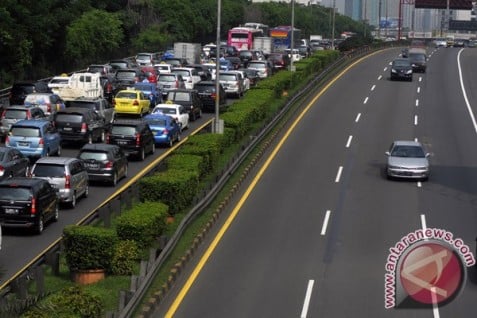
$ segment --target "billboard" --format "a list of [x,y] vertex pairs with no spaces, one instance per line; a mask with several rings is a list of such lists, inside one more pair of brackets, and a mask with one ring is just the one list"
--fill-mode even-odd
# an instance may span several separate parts
[[470,21],[454,20],[450,20],[449,23],[449,30],[460,31],[477,31],[477,21]]
[[381,18],[380,20],[379,27],[382,28],[398,28],[399,18],[395,17],[390,17],[386,18]]
[[[419,8],[440,9],[446,9],[447,7],[447,0],[415,0],[415,8]],[[454,10],[471,10],[472,8],[472,1],[470,0],[449,0],[449,9]]]

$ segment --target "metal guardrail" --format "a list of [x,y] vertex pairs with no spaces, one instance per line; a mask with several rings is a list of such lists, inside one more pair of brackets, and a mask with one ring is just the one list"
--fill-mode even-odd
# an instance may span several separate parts
[[[141,279],[133,280],[135,288],[124,295],[124,299],[120,301],[119,313],[111,316],[129,317],[137,306],[146,292],[158,270],[171,253],[186,228],[212,201],[231,176],[254,148],[282,117],[291,105],[313,87],[316,83],[324,78],[334,68],[349,59],[369,53],[371,49],[367,47],[342,56],[299,92],[295,94],[271,121],[265,125],[253,139],[241,147],[241,152],[237,155],[223,172],[215,178],[216,182],[209,186],[209,190],[202,198],[198,199],[196,204],[182,221],[173,235],[157,256],[152,253],[147,271],[145,266],[141,265]],[[29,301],[28,286],[33,279],[36,284],[36,293],[38,297],[45,294],[44,278],[42,265],[50,265],[55,274],[59,274],[59,256],[61,248],[62,238],[60,237],[41,253],[34,258],[12,277],[0,286],[0,308],[11,307],[6,298],[9,293],[16,293],[18,299],[26,305]],[[89,224],[98,219],[102,221],[105,226],[110,226],[113,214],[119,214],[124,210],[130,209],[134,201],[140,199],[139,194],[138,180],[143,177],[154,173],[162,168],[162,159],[177,147],[174,147],[156,160],[127,183],[122,192],[115,193],[76,224],[81,225]],[[200,127],[198,131],[210,131],[212,127],[212,119]],[[0,100],[8,96],[7,89],[0,90]],[[187,136],[179,144],[186,142]]]

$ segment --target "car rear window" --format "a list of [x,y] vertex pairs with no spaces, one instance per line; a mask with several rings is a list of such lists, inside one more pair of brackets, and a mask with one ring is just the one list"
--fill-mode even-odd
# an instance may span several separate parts
[[248,64],[248,68],[252,68],[261,69],[267,68],[265,66],[265,64],[261,63],[254,63],[252,62]]
[[98,103],[90,102],[69,101],[66,101],[66,107],[76,107],[85,109],[98,110],[99,110],[99,105]]
[[108,159],[108,156],[106,152],[96,151],[91,151],[87,150],[89,151],[82,151],[79,156],[80,159],[85,160],[92,160],[103,161]]
[[158,119],[154,118],[155,119],[150,118],[146,120],[147,123],[151,125],[160,126],[166,126],[166,120],[164,119],[156,118]]
[[32,197],[32,193],[30,188],[22,187],[16,187],[12,185],[11,186],[7,185],[5,185],[0,187],[0,199],[3,200],[14,200],[27,201],[31,199]]
[[113,125],[112,130],[112,134],[115,135],[134,135],[136,132],[136,128],[135,126],[117,125]]
[[59,122],[79,123],[81,123],[83,120],[83,116],[79,114],[72,114],[58,113],[56,117],[56,121]]
[[53,164],[41,163],[37,163],[35,166],[33,172],[32,170],[32,175],[38,177],[64,177],[65,175],[65,168],[63,164]]
[[121,79],[127,79],[134,78],[136,77],[136,73],[133,71],[117,71],[116,76],[116,78]]
[[39,137],[41,136],[40,131],[40,129],[36,127],[29,127],[13,126],[10,131],[11,135],[15,136],[28,137]]
[[191,76],[191,72],[187,70],[172,70],[172,73],[182,75],[182,77],[189,77]]
[[24,110],[18,109],[7,109],[5,112],[3,117],[9,119],[26,119],[27,117],[27,112],[28,112],[25,108]]
[[25,99],[25,103],[38,104],[44,104],[49,103],[49,96],[45,95],[38,95],[35,94],[31,95],[27,95]]
[[222,81],[237,81],[237,79],[236,75],[232,74],[219,74],[219,80]]
[[191,100],[190,95],[189,93],[185,92],[171,92],[168,94],[168,98],[169,100],[178,101],[182,101],[187,102]]
[[215,84],[213,85],[202,85],[196,84],[195,89],[200,92],[214,92],[215,90]]
[[114,97],[117,98],[132,99],[136,99],[137,97],[137,96],[136,92],[118,92],[116,96]]
[[173,75],[160,75],[159,77],[159,81],[170,82],[172,82],[176,81],[176,77]]
[[157,113],[170,114],[174,115],[176,114],[176,110],[174,108],[160,107],[156,107],[153,113]]
[[11,90],[11,92],[16,94],[21,93],[33,93],[34,91],[34,85],[14,85]]

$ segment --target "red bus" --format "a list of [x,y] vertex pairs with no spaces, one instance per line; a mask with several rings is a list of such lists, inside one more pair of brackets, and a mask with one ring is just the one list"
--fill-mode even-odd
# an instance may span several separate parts
[[253,45],[253,41],[255,37],[259,37],[263,35],[263,31],[259,29],[243,27],[236,27],[229,30],[228,33],[227,45],[236,47],[238,51],[243,50],[251,50]]

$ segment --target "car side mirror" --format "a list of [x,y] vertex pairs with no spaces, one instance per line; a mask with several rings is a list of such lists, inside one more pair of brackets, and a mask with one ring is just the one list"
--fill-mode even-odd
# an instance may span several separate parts
[[428,158],[433,154],[429,153],[426,153],[425,156],[427,158]]
[[385,154],[386,156],[390,156],[390,152],[388,151],[386,151]]

